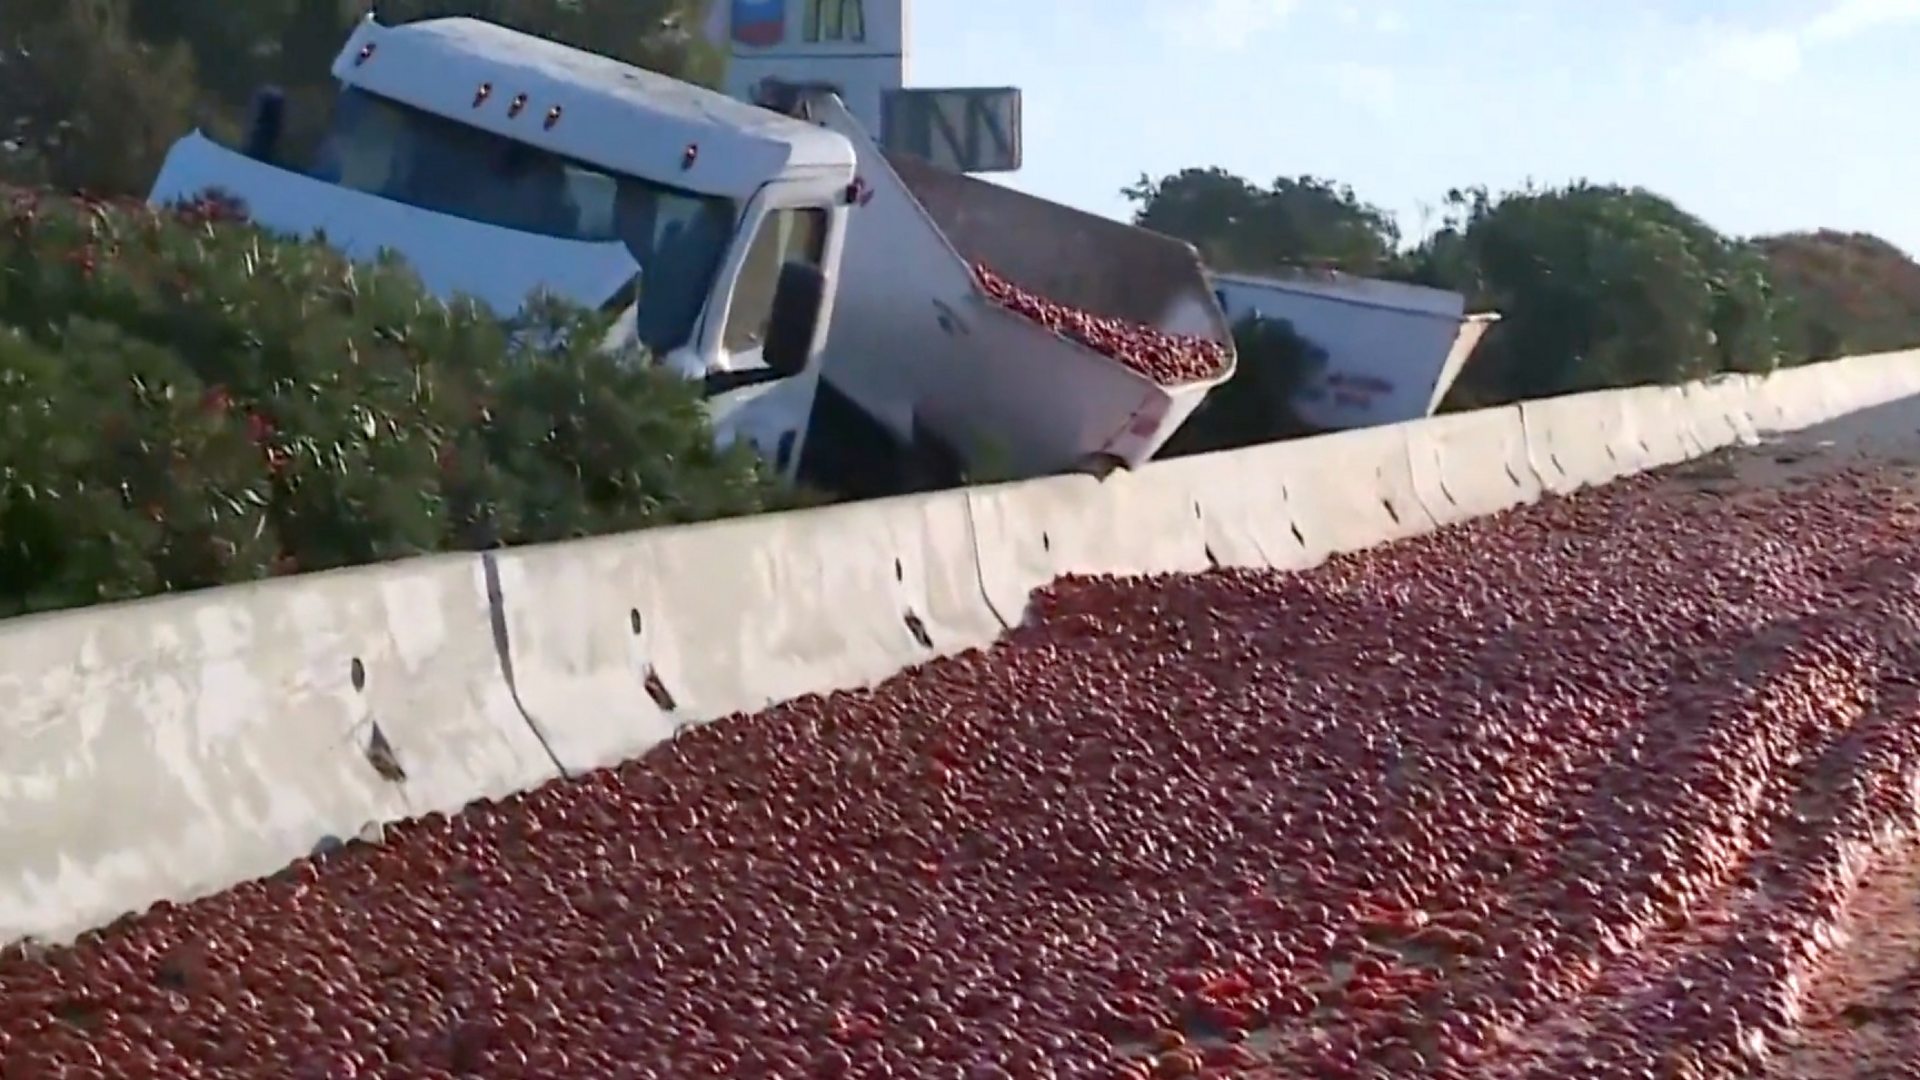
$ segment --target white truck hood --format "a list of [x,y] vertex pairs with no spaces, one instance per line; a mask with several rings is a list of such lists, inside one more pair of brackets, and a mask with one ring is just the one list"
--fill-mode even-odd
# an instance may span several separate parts
[[370,260],[387,248],[405,257],[431,292],[446,298],[465,293],[504,315],[518,311],[535,288],[543,287],[567,300],[594,307],[608,301],[639,269],[623,245],[552,238],[515,231],[425,210],[331,184],[249,158],[195,132],[172,147],[149,198],[157,204],[190,199],[212,188],[224,191],[243,201],[254,221],[269,229],[305,237],[323,230],[329,244],[357,260]]

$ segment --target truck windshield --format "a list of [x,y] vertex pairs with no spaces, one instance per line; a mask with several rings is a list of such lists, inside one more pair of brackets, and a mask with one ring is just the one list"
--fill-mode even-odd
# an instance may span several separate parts
[[[428,210],[517,231],[569,240],[622,243],[639,265],[637,326],[641,342],[660,353],[684,344],[690,338],[734,231],[737,213],[731,201],[617,174],[346,86],[342,91],[312,173],[318,179]],[[576,301],[605,302],[609,297],[573,297]]]

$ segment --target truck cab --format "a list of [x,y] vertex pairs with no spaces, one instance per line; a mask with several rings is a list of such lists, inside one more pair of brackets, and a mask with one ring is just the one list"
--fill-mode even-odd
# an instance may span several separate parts
[[508,316],[539,290],[618,314],[615,344],[639,345],[660,364],[705,386],[714,425],[722,441],[747,440],[788,478],[800,461],[855,181],[855,149],[841,135],[616,61],[474,19],[444,18],[388,27],[370,18],[356,28],[332,68],[341,88],[329,130],[314,160],[295,167],[278,162],[268,122],[238,151],[194,132],[172,149],[151,194],[154,202],[172,202],[217,189],[240,199],[258,225],[299,236],[315,234],[357,260],[391,250],[405,257],[430,290],[446,299],[465,294]]

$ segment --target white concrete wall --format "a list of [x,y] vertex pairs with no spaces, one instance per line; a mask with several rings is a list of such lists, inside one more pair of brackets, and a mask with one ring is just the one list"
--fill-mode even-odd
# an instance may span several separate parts
[[1022,619],[1029,592],[1064,573],[1154,573],[1234,566],[1288,569],[1562,492],[1896,402],[1920,402],[1920,352],[1845,360],[1756,379],[1597,393],[1167,462],[1100,481],[1078,476],[471,556],[446,556],[0,623],[0,944],[28,936],[58,940],[163,899],[184,900],[272,871],[326,843],[429,810],[443,811],[640,754],[680,728],[803,694],[871,684],[917,662],[984,644]]

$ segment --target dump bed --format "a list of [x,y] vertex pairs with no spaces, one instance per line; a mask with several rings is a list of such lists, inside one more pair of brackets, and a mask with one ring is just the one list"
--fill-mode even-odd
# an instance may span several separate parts
[[[1194,248],[1182,242],[883,151],[834,96],[822,95],[807,102],[807,116],[853,140],[867,196],[851,216],[822,374],[830,384],[903,436],[916,429],[940,435],[977,469],[1025,477],[1066,470],[1103,457],[1138,466],[1153,455],[1217,384],[1232,374],[1231,334]],[[1227,362],[1205,379],[1169,386],[990,300],[971,268],[978,263],[1057,304],[1223,344]]]
[[1016,190],[939,168],[908,155],[886,153],[889,165],[963,258],[988,265],[1034,292],[1092,313],[1158,327],[1169,332],[1227,340],[1230,332],[1196,248],[1183,241],[1055,203]]

